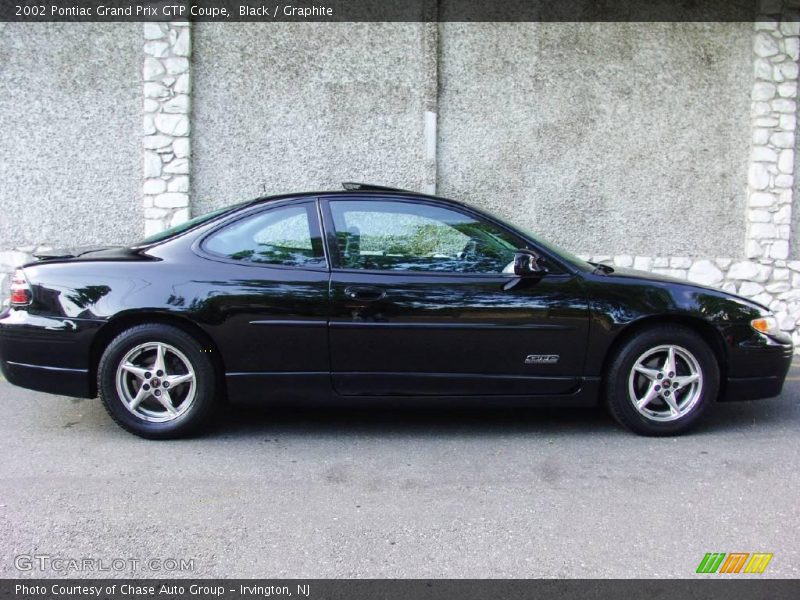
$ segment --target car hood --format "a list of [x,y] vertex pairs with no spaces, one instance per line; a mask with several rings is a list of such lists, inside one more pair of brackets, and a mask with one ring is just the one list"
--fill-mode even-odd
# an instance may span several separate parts
[[723,296],[737,303],[756,308],[760,310],[769,312],[769,308],[760,303],[756,302],[751,299],[713,287],[696,283],[670,276],[627,268],[614,267],[614,272],[606,275],[608,278],[631,279],[653,282],[667,283],[673,286],[678,286],[685,290],[710,292],[717,296]]

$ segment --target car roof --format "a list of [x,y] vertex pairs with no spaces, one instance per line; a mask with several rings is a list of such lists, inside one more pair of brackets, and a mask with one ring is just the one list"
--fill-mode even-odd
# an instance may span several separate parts
[[289,193],[257,197],[243,205],[249,206],[286,199],[297,199],[305,197],[343,197],[354,200],[367,200],[377,196],[384,197],[411,198],[434,200],[473,209],[475,208],[466,203],[440,196],[395,188],[372,185],[367,187],[362,184],[358,184],[364,186],[356,189],[332,190],[312,191]]

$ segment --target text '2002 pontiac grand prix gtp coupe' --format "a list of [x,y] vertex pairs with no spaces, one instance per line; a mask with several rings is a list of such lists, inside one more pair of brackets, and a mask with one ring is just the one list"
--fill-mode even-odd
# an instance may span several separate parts
[[344,191],[294,194],[262,198],[202,216],[129,247],[43,254],[14,273],[9,307],[0,317],[0,367],[10,383],[33,389],[76,397],[100,397],[111,416],[125,429],[148,438],[165,438],[188,434],[207,421],[215,405],[224,400],[263,399],[455,402],[459,403],[589,405],[603,401],[617,421],[639,434],[666,435],[684,432],[718,399],[752,399],[779,395],[791,361],[793,345],[766,307],[732,294],[678,280],[583,261],[481,211],[450,200],[376,186],[349,184]]

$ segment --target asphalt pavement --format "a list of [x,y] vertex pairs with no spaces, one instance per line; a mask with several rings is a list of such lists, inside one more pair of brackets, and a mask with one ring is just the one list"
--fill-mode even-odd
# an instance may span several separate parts
[[641,438],[621,429],[600,409],[527,410],[229,409],[210,433],[192,440],[156,442],[139,439],[116,427],[97,400],[78,400],[35,393],[0,382],[0,577],[227,577],[256,578],[692,577],[706,552],[766,552],[775,554],[764,574],[733,577],[799,577],[800,569],[800,365],[796,365],[780,398],[748,403],[717,404],[696,432],[679,438]]

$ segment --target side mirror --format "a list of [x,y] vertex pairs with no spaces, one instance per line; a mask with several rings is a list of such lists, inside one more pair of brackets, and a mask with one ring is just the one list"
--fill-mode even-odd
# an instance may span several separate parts
[[514,271],[515,275],[521,278],[528,277],[542,276],[547,273],[547,269],[541,264],[539,256],[533,251],[525,249],[520,249],[516,251],[514,259]]

